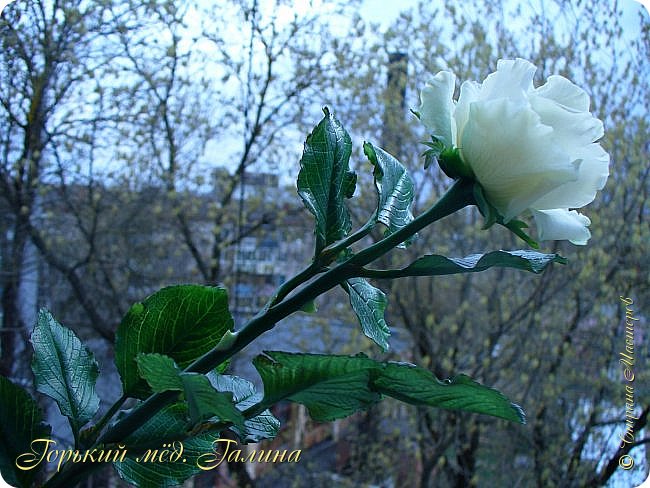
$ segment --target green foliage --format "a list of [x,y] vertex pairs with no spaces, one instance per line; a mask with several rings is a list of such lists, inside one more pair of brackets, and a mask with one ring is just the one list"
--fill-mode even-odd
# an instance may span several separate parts
[[181,371],[171,357],[162,354],[150,353],[149,354],[139,353],[136,358],[139,376],[147,382],[153,391],[158,393],[166,391],[183,391],[183,384],[180,378]]
[[[618,295],[630,295],[639,314],[647,309],[648,107],[648,30],[644,25],[635,41],[623,38],[619,3],[554,0],[529,9],[501,0],[470,0],[466,5],[421,3],[416,12],[402,14],[384,36],[364,37],[362,19],[354,19],[348,37],[329,44],[309,15],[283,26],[243,2],[216,4],[217,14],[202,16],[211,32],[196,35],[218,47],[208,53],[220,63],[195,73],[202,51],[183,39],[186,8],[155,0],[128,16],[110,1],[61,7],[50,13],[42,2],[15,2],[3,11],[2,99],[3,193],[10,217],[2,216],[1,288],[6,297],[21,277],[22,242],[32,241],[52,271],[49,301],[67,317],[112,341],[113,327],[129,304],[165,283],[193,280],[214,284],[230,279],[220,260],[231,245],[223,230],[237,221],[232,189],[255,162],[285,164],[288,152],[283,130],[295,131],[295,121],[310,114],[308,105],[327,96],[356,139],[393,140],[383,146],[416,169],[423,136],[404,116],[400,98],[385,88],[385,53],[402,52],[408,55],[407,105],[430,73],[451,68],[463,79],[482,79],[500,57],[526,56],[540,67],[539,79],[561,73],[589,90],[594,108],[606,122],[605,144],[612,157],[612,175],[602,197],[589,209],[593,237],[588,248],[576,249],[556,243],[547,251],[568,256],[574,265],[556,269],[548,265],[565,262],[559,255],[516,251],[478,252],[517,245],[475,186],[474,199],[490,233],[478,233],[477,213],[467,213],[421,233],[408,249],[387,255],[373,269],[344,267],[353,252],[352,216],[367,215],[386,226],[385,237],[404,227],[449,184],[436,172],[407,171],[391,154],[368,143],[363,149],[373,165],[379,200],[360,198],[352,212],[347,200],[356,185],[348,164],[352,140],[337,120],[327,114],[304,149],[300,196],[316,220],[316,258],[333,245],[345,259],[340,262],[324,259],[281,294],[262,329],[268,330],[294,309],[313,310],[314,298],[337,280],[322,281],[320,273],[339,270],[360,290],[349,298],[366,334],[382,347],[388,346],[388,322],[406,327],[413,337],[413,360],[427,369],[387,363],[372,390],[418,405],[464,404],[489,416],[499,412],[518,422],[517,410],[494,392],[461,375],[442,386],[435,380],[465,370],[485,384],[498,385],[528,408],[531,427],[496,424],[489,418],[428,409],[409,410],[416,434],[405,447],[422,462],[422,486],[599,485],[612,428],[619,428],[622,392],[615,356],[622,343]],[[133,306],[120,328],[116,350],[125,393],[144,398],[154,391],[184,400],[149,415],[122,441],[159,448],[163,439],[183,438],[193,452],[187,463],[119,463],[120,476],[140,486],[168,486],[192,476],[195,457],[210,450],[217,433],[192,434],[219,425],[207,416],[234,405],[246,421],[228,427],[248,442],[276,436],[279,425],[248,380],[208,372],[212,389],[195,373],[183,372],[197,355],[220,347],[221,365],[243,346],[226,311],[218,331],[188,312],[177,320],[185,290],[163,307],[151,298]],[[79,425],[92,416],[96,366],[75,336],[52,320],[35,332],[36,382]],[[34,401],[20,388],[0,377],[0,464],[5,480],[31,486],[34,471],[13,471],[12,455],[29,451],[29,437],[49,437]],[[238,169],[204,184],[206,171],[197,164],[208,140],[231,141],[234,133],[241,136],[236,153],[222,155]],[[384,477],[399,476],[403,458],[378,457],[373,469]],[[320,415],[328,415],[326,398],[308,384],[296,397],[316,403]],[[520,220],[505,225],[531,247],[537,247]],[[249,80],[238,96],[222,95],[221,87],[235,80]],[[425,167],[440,159],[445,148],[432,141],[425,155]],[[639,405],[648,405],[647,381],[639,374],[635,386]],[[221,36],[231,28],[252,47],[249,51]],[[374,453],[385,438],[368,434],[363,449]],[[209,187],[210,203],[179,189]],[[136,410],[118,413],[117,422],[102,424],[104,433],[125,422]],[[402,278],[381,284],[391,300],[363,278]],[[43,217],[23,214],[38,208],[36,195],[48,201]],[[64,374],[47,382],[44,358]],[[374,397],[359,396],[347,410],[374,404]],[[102,171],[97,153],[120,163]],[[117,52],[103,34],[120,32]],[[96,90],[82,102],[74,96],[92,85]],[[65,368],[72,357],[84,364],[76,372]],[[61,189],[49,189],[52,176],[61,174]],[[418,184],[417,205],[409,198],[415,180]],[[177,348],[191,348],[196,351],[177,358]],[[201,303],[200,293],[188,293],[192,304]],[[209,227],[192,225],[206,214]],[[211,87],[208,73],[223,73]],[[86,389],[74,383],[83,370]],[[507,268],[544,274],[537,276],[515,273]],[[453,273],[448,279],[419,278]],[[186,400],[194,394],[194,416]],[[145,303],[154,311],[144,321]],[[71,486],[63,472],[59,486]],[[140,10],[155,16],[142,21]],[[357,234],[381,241],[381,235]],[[639,372],[647,361],[639,354]]]
[[[121,478],[138,487],[155,488],[175,486],[182,483],[188,478],[200,472],[196,462],[200,456],[212,452],[213,442],[220,438],[217,434],[203,433],[188,439],[186,430],[187,424],[188,409],[186,405],[178,403],[165,407],[145,422],[132,434],[123,441],[128,447],[128,454],[124,461],[113,462],[114,466]],[[174,440],[182,439],[182,458],[169,460],[175,445]],[[166,453],[162,460],[159,456],[164,449]],[[171,444],[163,448],[162,444]]]
[[414,365],[390,362],[378,362],[363,355],[347,356],[284,353],[275,351],[256,357],[254,363],[265,385],[264,404],[269,405],[284,400],[300,403],[307,407],[312,418],[321,421],[330,421],[347,416],[360,409],[367,408],[381,399],[383,395],[391,396],[407,403],[469,412],[484,413],[516,422],[525,423],[525,417],[520,407],[513,404],[497,391],[483,386],[464,375],[440,382],[431,372]]
[[[340,284],[347,292],[364,334],[387,352],[390,332],[386,319],[388,301],[384,293],[370,284],[365,278],[394,278],[474,273],[492,268],[513,268],[539,274],[552,263],[566,263],[562,256],[529,251],[497,251],[451,259],[440,254],[420,256],[407,266],[396,269],[369,269],[396,248],[410,253],[417,233],[470,204],[476,204],[489,222],[491,218],[480,193],[469,179],[460,179],[433,205],[415,218],[411,209],[416,196],[413,179],[403,164],[384,150],[365,142],[363,149],[373,166],[374,185],[379,199],[366,224],[352,234],[352,217],[345,201],[354,195],[357,175],[348,167],[352,148],[351,138],[340,122],[325,108],[325,116],[306,139],[297,182],[298,194],[315,219],[315,254],[312,263],[281,286],[267,306],[235,332],[225,288],[182,284],[163,288],[130,307],[119,326],[115,338],[115,362],[123,385],[123,396],[96,425],[83,432],[83,447],[124,446],[126,458],[112,461],[121,478],[139,487],[167,487],[183,482],[198,471],[197,460],[203,454],[210,453],[223,430],[231,429],[243,443],[275,438],[279,431],[279,422],[268,410],[283,400],[304,405],[315,421],[332,421],[372,407],[388,396],[415,406],[483,414],[521,424],[526,423],[522,409],[498,391],[461,374],[441,381],[434,372],[412,364],[374,360],[361,353],[353,356],[267,352],[252,360],[265,386],[261,395],[248,380],[222,374],[230,358],[293,312],[311,309],[315,299]],[[99,404],[93,388],[99,371],[92,356],[73,333],[43,310],[32,336],[35,354],[33,367],[38,390],[54,398],[71,422],[78,443],[78,429],[92,418]],[[63,486],[89,467],[65,468],[51,479],[51,487]],[[382,237],[361,251],[352,247],[369,235],[377,222],[386,227]],[[28,420],[11,415],[0,433],[11,432]],[[15,396],[27,409],[34,421],[38,421],[32,400],[21,392]],[[118,412],[127,397],[145,400],[130,410]],[[14,385],[4,380],[3,395],[9,395]],[[26,426],[29,434],[42,428],[35,424]]]
[[352,357],[344,357],[328,355],[302,354],[295,354],[279,352],[267,352],[255,358],[253,363],[260,375],[264,384],[264,405],[271,405],[280,401],[286,400],[303,404],[308,408],[311,417],[318,421],[330,421],[348,416],[379,401],[382,395],[370,387],[372,375],[377,369],[378,363],[364,356]]
[[184,373],[180,375],[184,388],[185,398],[187,402],[189,410],[190,420],[193,425],[217,416],[220,421],[234,424],[242,428],[244,422],[244,418],[238,409],[233,405],[232,393],[219,392],[215,390],[208,379],[203,375],[196,373]]
[[[442,381],[425,369],[410,364],[376,361],[364,355],[346,356],[268,352],[253,360],[265,386],[261,396],[247,380],[221,374],[225,364],[232,355],[275,325],[282,317],[309,306],[317,296],[339,284],[349,293],[350,303],[366,335],[387,351],[390,332],[384,316],[387,304],[385,293],[369,284],[362,276],[390,277],[453,274],[481,271],[493,267],[511,267],[540,274],[551,262],[566,262],[559,255],[524,251],[498,251],[459,259],[427,254],[400,270],[375,270],[362,267],[397,247],[406,247],[418,230],[468,204],[466,182],[455,183],[445,198],[416,220],[410,211],[414,198],[413,181],[404,166],[383,150],[366,143],[363,148],[371,163],[379,202],[368,224],[352,235],[350,215],[344,200],[353,195],[357,176],[348,168],[352,141],[342,125],[325,108],[325,116],[307,138],[297,183],[299,194],[316,219],[316,252],[313,264],[283,285],[263,312],[235,334],[224,288],[184,285],[166,287],[132,306],[122,321],[116,334],[115,361],[123,383],[124,395],[149,400],[122,416],[103,436],[118,429],[129,457],[114,463],[121,477],[138,486],[168,486],[182,482],[196,471],[197,467],[157,457],[154,462],[139,463],[139,453],[152,454],[152,444],[162,442],[167,456],[175,441],[182,441],[188,458],[197,458],[226,427],[234,431],[244,443],[275,437],[280,424],[267,409],[282,400],[304,404],[315,421],[332,421],[377,404],[386,395],[414,405],[481,413],[524,424],[523,411],[499,392],[462,375]],[[50,314],[42,311],[32,337],[35,351],[34,370],[39,390],[57,399],[63,413],[70,417],[75,432],[95,414],[98,402],[93,389],[98,371],[93,359],[74,334],[57,323]],[[367,235],[376,220],[387,227],[382,240],[357,255],[350,246]],[[331,263],[330,256],[338,254],[331,270],[321,275],[320,263]],[[103,419],[97,439],[90,433],[89,440],[102,442]],[[303,287],[297,294],[289,296],[295,287]]]
[[351,229],[350,215],[344,200],[353,196],[356,184],[356,174],[348,168],[351,151],[351,139],[338,120],[325,108],[325,116],[307,138],[300,164],[301,169],[297,181],[298,193],[306,207],[314,216],[316,220],[315,234],[316,238],[315,253],[316,257],[328,245],[346,236]]
[[514,268],[539,274],[551,263],[557,263],[566,264],[567,260],[556,254],[545,254],[533,251],[520,250],[516,251],[495,251],[484,254],[475,254],[460,258],[449,258],[439,255],[425,255],[396,273],[403,276],[429,276],[476,272],[483,271],[493,267],[501,267]]
[[[219,391],[226,391],[231,392],[236,406],[240,411],[244,411],[255,406],[261,402],[263,395],[255,391],[255,387],[250,381],[236,376],[224,375],[212,372],[208,374],[208,377],[214,387]],[[246,419],[243,426],[234,425],[229,428],[238,435],[241,442],[247,443],[252,442],[258,442],[265,439],[274,439],[280,430],[280,423],[278,419],[274,417],[267,408],[259,414]]]
[[465,375],[459,375],[441,382],[429,370],[406,364],[392,363],[387,365],[380,376],[375,380],[374,385],[383,393],[404,402],[416,405],[422,405],[453,410],[460,410],[485,414],[505,419],[514,422],[525,423],[526,419],[524,412],[518,405],[512,403],[502,394],[496,390],[482,385]]
[[168,355],[181,367],[185,367],[217,345],[226,332],[233,330],[233,320],[228,310],[227,293],[221,288],[192,285],[180,285],[161,289],[141,302],[132,306],[117,330],[115,348],[115,362],[121,377],[125,395],[141,398],[147,397],[151,392],[144,381],[139,377],[135,358],[141,353],[156,353]]
[[58,404],[62,414],[68,417],[74,434],[78,435],[79,429],[93,417],[99,408],[99,398],[95,391],[95,385],[99,372],[99,368],[92,354],[70,330],[60,325],[47,310],[42,309],[39,313],[38,320],[31,337],[34,352],[32,364],[35,386],[38,391],[54,399]]
[[139,354],[136,359],[141,377],[147,381],[154,392],[159,393],[166,391],[182,391],[188,406],[191,426],[217,416],[219,421],[232,423],[242,427],[244,419],[233,403],[232,394],[218,391],[213,387],[206,376],[195,373],[184,373],[174,362],[172,358],[159,354]]
[[30,487],[34,479],[45,465],[41,464],[29,470],[21,470],[16,467],[16,460],[19,455],[31,452],[31,442],[36,439],[50,439],[51,427],[42,423],[42,414],[37,404],[26,391],[0,375],[0,470],[2,474],[2,478],[13,486]]
[[[381,148],[377,148],[366,142],[363,147],[366,155],[374,167],[373,175],[378,195],[378,200],[376,220],[386,226],[386,235],[390,235],[400,229],[413,220],[411,209],[414,197],[414,186],[410,174],[399,161]],[[414,236],[412,236],[405,244],[410,243]]]
[[384,312],[387,305],[386,295],[379,289],[372,286],[364,278],[351,278],[345,282],[343,286],[349,295],[350,303],[354,311],[358,318],[364,334],[380,346],[386,352],[389,348],[388,339],[390,336],[390,329],[384,317]]

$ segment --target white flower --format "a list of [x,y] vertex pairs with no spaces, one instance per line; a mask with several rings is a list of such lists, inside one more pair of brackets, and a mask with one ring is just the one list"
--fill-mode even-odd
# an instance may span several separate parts
[[506,223],[528,209],[533,214],[540,240],[568,240],[575,244],[585,244],[590,237],[588,218],[572,209],[583,207],[593,201],[597,191],[603,188],[609,174],[609,156],[596,141],[603,136],[603,124],[589,112],[589,97],[586,92],[562,76],[550,76],[545,84],[537,88],[532,85],[536,67],[525,59],[498,60],[497,71],[488,75],[483,84],[467,80],[461,85],[458,103],[452,99],[456,76],[443,70],[421,92],[420,118],[433,136],[449,147],[457,147],[462,161],[470,167],[477,181],[481,184],[489,201],[500,213]]

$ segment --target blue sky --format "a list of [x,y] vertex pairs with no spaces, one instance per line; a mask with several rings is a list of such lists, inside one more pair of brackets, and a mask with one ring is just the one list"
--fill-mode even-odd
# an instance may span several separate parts
[[[361,8],[361,12],[364,18],[369,21],[379,23],[384,29],[399,15],[400,11],[417,7],[418,0],[401,0],[398,2],[391,0],[364,0]],[[639,13],[642,12],[646,20],[650,22],[650,16],[643,6],[635,0],[620,0],[619,4],[623,10],[623,21],[627,36],[636,37],[639,33],[637,18]],[[642,0],[647,9],[650,5],[650,0]],[[441,4],[443,0],[439,0]]]

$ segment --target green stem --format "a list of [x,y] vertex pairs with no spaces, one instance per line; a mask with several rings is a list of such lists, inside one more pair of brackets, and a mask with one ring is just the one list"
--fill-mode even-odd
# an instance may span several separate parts
[[122,395],[109,409],[106,413],[98,422],[93,428],[93,433],[89,440],[87,444],[91,445],[95,443],[98,437],[105,426],[110,420],[117,412],[128,398],[126,395]]
[[[226,350],[214,348],[186,368],[185,372],[207,373],[242,349],[264,333],[270,330],[281,320],[302,308],[305,304],[344,281],[361,274],[361,268],[389,251],[428,225],[449,215],[474,202],[471,183],[459,179],[435,205],[398,231],[385,237],[379,241],[325,272],[294,294],[263,311],[252,319],[238,332],[232,346]],[[99,438],[98,443],[119,443],[165,406],[178,397],[177,392],[165,392],[152,395],[137,408],[110,428]],[[70,487],[69,480],[73,475],[76,480],[79,475],[77,471],[85,469],[81,463],[66,467],[47,483],[47,487]]]
[[340,252],[369,234],[374,227],[375,223],[375,215],[370,220],[355,232],[344,239],[331,244],[322,250],[320,254],[310,266],[299,273],[283,284],[269,302],[265,308],[265,310],[279,303],[296,288],[324,270],[325,266],[331,263]]
[[421,274],[415,274],[404,269],[390,269],[386,270],[372,269],[362,268],[359,273],[359,277],[365,278],[378,279],[393,279],[406,277],[413,276],[429,276],[430,274],[424,272]]
[[368,235],[374,227],[376,222],[376,215],[373,215],[371,219],[367,221],[364,225],[355,232],[344,239],[333,243],[323,249],[321,253],[319,261],[323,262],[323,261],[327,262],[328,259],[333,260],[340,252]]
[[307,281],[320,272],[316,261],[302,271],[294,276],[289,280],[282,284],[276,293],[266,305],[265,310],[267,310],[283,300],[292,291],[301,284]]
[[[237,334],[233,343],[229,349],[223,350],[216,348],[211,350],[186,368],[185,372],[207,373],[245,347],[262,334],[273,328],[275,324],[289,315],[299,310],[306,303],[337,285],[338,283],[354,276],[353,268],[349,267],[345,268],[344,263],[325,273],[304,288],[280,303],[270,308],[264,313],[253,318]],[[152,395],[130,414],[111,428],[99,439],[99,443],[110,443],[119,442],[134,431],[146,420],[177,396],[177,392],[165,392]]]
[[345,264],[351,264],[360,268],[382,256],[427,226],[467,206],[475,203],[473,192],[473,183],[467,180],[460,180],[456,181],[434,206],[427,210],[401,229],[389,235],[350,258]]

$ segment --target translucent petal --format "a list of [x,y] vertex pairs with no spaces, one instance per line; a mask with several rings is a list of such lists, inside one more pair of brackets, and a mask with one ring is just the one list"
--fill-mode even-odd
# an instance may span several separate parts
[[465,162],[469,164],[483,187],[489,200],[500,212],[506,220],[510,220],[559,185],[576,180],[578,176],[577,165],[572,163],[567,154],[554,141],[553,129],[540,123],[540,117],[523,102],[504,99],[477,101],[470,104],[470,115],[459,143],[461,156]]
[[537,226],[538,236],[540,240],[568,240],[574,244],[579,245],[585,245],[591,236],[589,229],[590,222],[589,218],[575,211],[570,211],[567,209],[554,209],[545,211],[531,210]]
[[570,109],[585,112],[589,110],[590,102],[588,94],[581,88],[562,76],[556,75],[550,75],[546,83],[535,90],[535,93],[538,95],[554,101]]
[[424,88],[420,94],[421,105],[418,110],[420,114],[420,120],[427,128],[432,135],[444,142],[445,146],[451,146],[455,144],[455,139],[452,133],[453,94],[455,85],[455,74],[445,71],[440,71]]
[[578,179],[564,184],[551,191],[532,204],[531,207],[539,210],[561,208],[580,208],[592,202],[595,198],[597,191],[602,189],[605,185],[609,174],[609,155],[599,144],[595,143],[587,146],[578,151],[577,155],[581,160],[578,170]]

